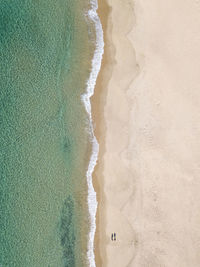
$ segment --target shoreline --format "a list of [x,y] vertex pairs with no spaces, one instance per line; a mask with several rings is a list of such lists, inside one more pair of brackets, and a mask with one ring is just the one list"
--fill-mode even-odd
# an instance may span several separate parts
[[[117,13],[120,9],[120,3],[113,3],[107,0],[99,3],[98,13],[103,27],[105,44],[101,70],[98,76],[95,89],[95,92],[92,98],[92,115],[94,123],[94,132],[99,144],[99,157],[93,173],[93,182],[95,190],[97,194],[98,205],[96,219],[95,248],[96,267],[105,266],[110,266],[107,258],[108,252],[109,237],[108,228],[108,224],[107,222],[108,218],[107,214],[109,206],[106,201],[107,201],[109,192],[105,192],[105,184],[108,176],[104,174],[105,170],[105,158],[107,146],[105,141],[108,137],[108,131],[107,124],[111,122],[110,119],[106,118],[106,110],[108,105],[111,105],[111,109],[115,107],[112,99],[108,97],[110,86],[110,81],[112,84],[112,79],[120,79],[112,72],[119,68],[123,68],[125,63],[120,60],[119,56],[116,56],[116,52],[123,48],[123,46],[117,46],[120,45],[113,42],[113,4]],[[122,39],[127,48],[126,55],[132,68],[133,64],[137,68],[134,56],[134,51],[126,35],[131,30],[134,25],[134,19],[131,14],[128,13],[128,5],[126,1],[127,6],[122,13],[122,15],[127,14],[129,15],[129,21],[121,21],[123,26],[121,32],[117,33],[118,37]],[[122,83],[121,91],[126,102],[127,99],[126,92],[128,85]],[[134,70],[128,78],[127,76],[128,83],[132,82],[136,75],[136,70]],[[126,134],[125,138],[126,140],[123,149],[126,149],[128,145],[128,140],[129,138]],[[119,101],[119,97],[117,95],[116,100]],[[114,23],[117,25],[115,16]],[[129,111],[125,111],[127,115]],[[124,109],[123,105],[121,109]],[[114,169],[113,163],[111,163]],[[127,72],[126,65],[125,68]],[[114,95],[113,99],[115,99]],[[130,74],[130,67],[129,72]]]
[[92,116],[91,97],[93,96],[95,88],[97,78],[101,67],[102,57],[104,50],[103,30],[102,27],[101,22],[97,13],[98,5],[98,0],[90,0],[90,8],[87,15],[90,21],[94,24],[95,30],[95,48],[94,53],[91,64],[91,71],[88,79],[86,85],[87,83],[86,91],[81,97],[85,107],[86,111],[88,114],[88,127],[91,141],[92,149],[88,166],[86,174],[87,179],[88,191],[87,201],[88,203],[89,219],[90,227],[87,248],[87,259],[90,267],[95,267],[94,242],[95,233],[96,229],[96,213],[97,207],[98,201],[97,203],[96,193],[94,189],[92,178],[93,172],[98,158],[99,146],[94,132],[94,128]]
[[[98,8],[97,12],[101,22],[103,30],[104,36],[104,52],[101,64],[101,68],[97,79],[94,94],[91,99],[92,113],[94,132],[96,137],[99,144],[99,153],[96,166],[95,166],[92,177],[93,177],[93,184],[95,191],[97,195],[97,204],[98,202],[96,217],[96,229],[94,243],[94,249],[96,266],[98,267],[102,266],[102,262],[101,257],[105,257],[105,252],[100,252],[100,241],[102,238],[103,233],[100,230],[100,220],[102,224],[104,219],[105,215],[101,210],[101,217],[100,215],[100,211],[99,207],[103,197],[103,180],[99,179],[99,176],[101,172],[101,168],[98,163],[103,156],[105,149],[104,145],[105,141],[105,137],[104,134],[106,129],[103,112],[106,100],[107,93],[106,88],[110,78],[112,70],[112,66],[111,62],[113,57],[109,54],[109,50],[113,51],[107,47],[110,45],[113,47],[111,42],[110,44],[107,36],[108,24],[109,16],[112,8],[108,5],[107,0],[100,1],[98,0]],[[107,79],[103,76],[106,71],[108,72]]]

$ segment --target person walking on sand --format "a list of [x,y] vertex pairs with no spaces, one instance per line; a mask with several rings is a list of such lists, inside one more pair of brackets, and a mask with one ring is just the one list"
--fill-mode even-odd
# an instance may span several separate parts
[[113,234],[112,232],[111,239],[113,242]]
[[116,233],[114,233],[114,241],[116,241]]

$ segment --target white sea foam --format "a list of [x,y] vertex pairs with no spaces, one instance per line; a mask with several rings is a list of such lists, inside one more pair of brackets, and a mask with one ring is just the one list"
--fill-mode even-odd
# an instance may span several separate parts
[[101,67],[102,56],[104,51],[103,29],[99,18],[97,12],[98,4],[97,0],[91,0],[91,9],[89,10],[87,15],[92,22],[94,23],[96,31],[96,47],[92,61],[92,69],[89,78],[87,82],[87,88],[86,93],[82,95],[82,99],[84,103],[87,112],[89,116],[89,125],[91,137],[92,145],[92,152],[87,172],[88,194],[88,202],[90,218],[90,230],[88,244],[88,250],[87,254],[89,262],[90,267],[96,267],[95,261],[94,250],[94,239],[96,228],[96,218],[97,204],[96,193],[93,186],[92,179],[92,174],[97,161],[99,149],[99,145],[94,134],[92,119],[90,98],[94,94],[94,90],[96,83],[97,77]]

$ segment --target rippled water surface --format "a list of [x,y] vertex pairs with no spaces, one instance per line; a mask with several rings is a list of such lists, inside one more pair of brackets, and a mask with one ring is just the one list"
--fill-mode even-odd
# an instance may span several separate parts
[[28,267],[84,266],[86,262],[88,224],[86,171],[91,151],[87,130],[87,115],[80,97],[85,90],[85,84],[90,72],[90,64],[94,49],[93,36],[93,28],[86,22],[85,13],[88,7],[87,1],[65,0],[12,0],[6,1],[0,0],[0,266],[16,267]]

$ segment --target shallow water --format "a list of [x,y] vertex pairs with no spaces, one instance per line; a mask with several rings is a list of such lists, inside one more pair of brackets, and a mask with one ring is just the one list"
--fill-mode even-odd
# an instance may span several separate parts
[[86,253],[87,249],[88,222],[87,189],[86,173],[91,147],[87,128],[87,115],[80,96],[85,90],[86,81],[89,76],[94,48],[92,26],[87,24],[84,13],[88,7],[88,1],[60,0],[33,1],[29,0],[16,0],[4,1],[0,0],[0,7],[0,211],[0,266],[36,267],[37,266],[83,266],[87,265]]

